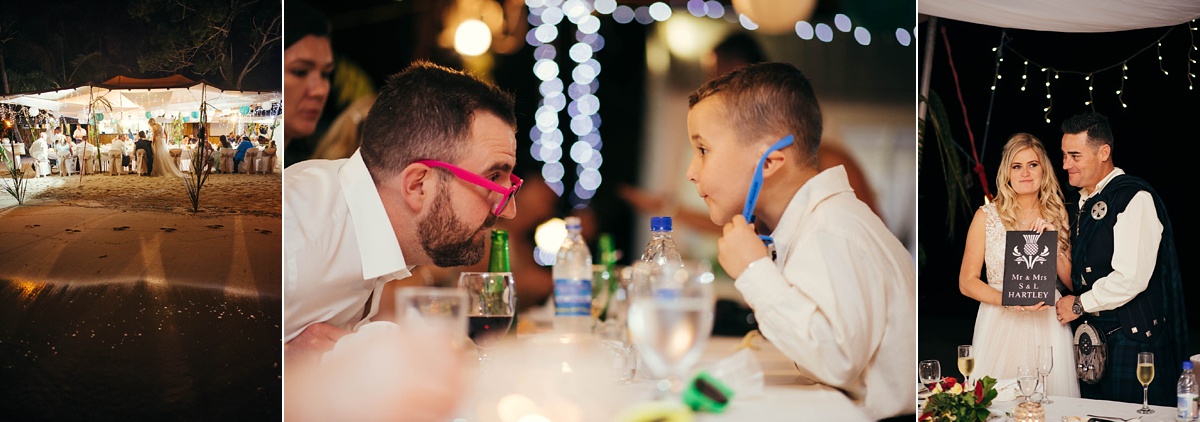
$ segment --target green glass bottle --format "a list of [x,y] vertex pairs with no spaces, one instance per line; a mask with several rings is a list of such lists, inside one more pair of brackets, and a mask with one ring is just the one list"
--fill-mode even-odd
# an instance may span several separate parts
[[601,309],[596,316],[598,320],[602,322],[606,320],[613,293],[616,287],[617,278],[615,273],[616,253],[611,235],[607,233],[602,233],[598,239],[598,247],[600,254],[600,261],[603,269],[596,275],[593,287],[593,298],[602,298],[603,303],[600,303],[593,307],[595,309]]
[[[509,237],[508,231],[501,229],[493,229],[491,239],[491,249],[489,259],[488,272],[511,272],[508,241]],[[517,330],[517,313],[514,312],[512,323],[508,334],[515,337]],[[495,284],[491,286],[502,289],[505,287],[500,284]],[[513,306],[516,310],[515,296]],[[517,283],[514,276],[514,284]]]

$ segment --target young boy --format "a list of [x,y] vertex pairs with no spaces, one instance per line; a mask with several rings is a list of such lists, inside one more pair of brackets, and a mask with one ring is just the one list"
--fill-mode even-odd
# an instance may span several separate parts
[[[793,361],[805,377],[843,392],[874,419],[913,414],[915,350],[915,276],[911,255],[868,207],[854,196],[843,166],[817,171],[817,152],[822,129],[821,112],[808,79],[794,66],[778,63],[763,63],[744,67],[710,81],[689,96],[688,132],[694,153],[687,174],[708,207],[711,220],[725,229],[718,243],[720,263],[753,310],[762,334]],[[763,156],[761,189],[753,209],[754,225],[748,224],[742,213],[758,162]],[[758,233],[769,233],[775,247],[775,261]],[[790,145],[767,152],[789,134],[795,139]]]

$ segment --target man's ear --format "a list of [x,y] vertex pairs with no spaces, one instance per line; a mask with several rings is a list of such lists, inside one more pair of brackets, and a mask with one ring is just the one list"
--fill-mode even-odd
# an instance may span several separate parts
[[393,190],[399,192],[404,202],[410,209],[413,214],[419,214],[432,197],[438,177],[434,174],[433,169],[422,164],[414,163],[403,169],[399,175],[395,176],[388,182]]
[[1101,162],[1110,161],[1111,157],[1111,146],[1107,144],[1102,144],[1097,150],[1098,157]]

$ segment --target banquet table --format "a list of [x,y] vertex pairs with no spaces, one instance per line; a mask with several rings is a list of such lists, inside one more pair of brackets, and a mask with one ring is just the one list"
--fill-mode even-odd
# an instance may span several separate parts
[[[491,361],[489,369],[479,376],[478,386],[488,391],[478,391],[464,405],[455,421],[481,421],[505,420],[496,416],[497,398],[519,394],[531,398],[542,406],[554,407],[553,401],[577,407],[582,417],[567,417],[563,420],[598,421],[627,421],[628,412],[664,404],[683,405],[678,394],[655,404],[656,380],[636,376],[633,381],[623,384],[615,380],[614,373],[605,371],[589,372],[575,361],[560,361],[551,344],[545,342],[532,346],[526,345],[521,354],[539,354],[519,362],[506,359],[502,352]],[[697,413],[692,416],[697,421],[867,421],[871,420],[858,406],[842,393],[830,387],[805,383],[792,362],[772,345],[759,339],[753,352],[763,372],[762,393],[751,396],[748,391],[737,392],[722,413]],[[711,368],[711,364],[733,355],[743,340],[739,337],[713,337],[708,342],[694,370]],[[556,379],[547,373],[557,372],[560,366],[563,373],[574,372],[575,379]],[[606,358],[593,355],[583,358],[591,362],[604,362]],[[537,341],[519,337],[518,343]],[[551,415],[545,415],[552,420],[559,420]],[[490,380],[507,380],[499,383]]]
[[[1049,396],[1052,403],[1044,405],[1045,422],[1076,421],[1070,417],[1078,417],[1080,422],[1087,421],[1090,415],[1094,415],[1108,419],[1116,420],[1140,417],[1142,422],[1175,421],[1175,407],[1150,406],[1155,412],[1148,415],[1142,415],[1135,412],[1143,406],[1139,403],[1132,403],[1053,396]],[[994,402],[990,408],[992,414],[1002,417],[1015,408],[1019,401],[1006,401],[1004,402]],[[1001,420],[1011,420],[1011,418],[997,418]]]

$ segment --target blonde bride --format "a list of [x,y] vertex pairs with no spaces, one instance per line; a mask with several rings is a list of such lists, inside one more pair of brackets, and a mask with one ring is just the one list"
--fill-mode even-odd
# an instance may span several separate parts
[[154,162],[152,176],[168,176],[183,177],[184,175],[175,164],[175,163],[169,152],[168,146],[166,142],[166,136],[161,124],[157,123],[156,119],[152,118],[149,121],[151,129],[151,140],[154,156]]

